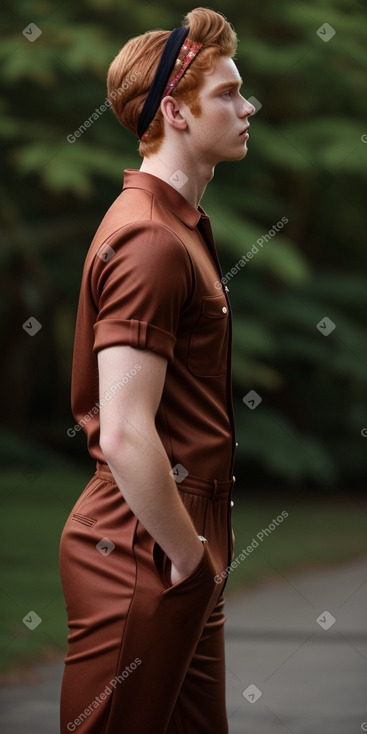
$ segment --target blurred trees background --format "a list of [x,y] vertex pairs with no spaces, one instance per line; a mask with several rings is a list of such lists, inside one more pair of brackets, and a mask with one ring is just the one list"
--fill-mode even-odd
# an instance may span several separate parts
[[[351,0],[283,0],[244,4],[238,0],[212,1],[209,7],[224,12],[237,31],[240,41],[236,62],[244,80],[243,95],[256,98],[262,106],[252,119],[247,158],[240,163],[221,163],[201,203],[211,217],[224,275],[285,216],[288,220],[228,282],[234,318],[233,385],[239,446],[236,473],[242,485],[267,488],[361,489],[366,475],[367,389],[365,199],[367,172],[367,135],[365,87],[367,28],[363,3]],[[85,436],[67,437],[67,429],[75,423],[70,410],[70,376],[74,326],[82,267],[89,244],[104,213],[121,190],[124,168],[140,168],[137,139],[121,127],[109,109],[72,143],[67,140],[106,99],[105,79],[109,63],[129,37],[157,27],[169,29],[179,25],[184,14],[198,4],[179,0],[131,3],[125,0],[81,0],[77,3],[19,0],[16,5],[2,6],[0,134],[3,156],[1,191],[1,320],[3,357],[0,364],[3,395],[1,454],[2,465],[40,469],[48,450],[84,463],[87,459]],[[22,326],[32,315],[43,326],[32,338]],[[254,389],[263,401],[251,411],[242,399]],[[42,31],[38,38],[23,32],[32,22]],[[325,316],[336,327],[325,337]]]

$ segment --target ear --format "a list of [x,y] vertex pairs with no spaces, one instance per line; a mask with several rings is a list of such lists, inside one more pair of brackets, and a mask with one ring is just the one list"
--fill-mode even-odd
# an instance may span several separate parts
[[177,129],[183,130],[187,129],[188,125],[186,120],[184,116],[184,104],[171,96],[167,96],[162,99],[160,106],[163,116],[167,123],[171,125]]

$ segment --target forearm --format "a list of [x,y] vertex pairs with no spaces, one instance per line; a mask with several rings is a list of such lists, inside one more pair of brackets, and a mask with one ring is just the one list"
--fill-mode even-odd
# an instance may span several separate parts
[[157,542],[183,576],[191,573],[202,557],[203,547],[191,519],[184,506],[178,493],[177,485],[170,474],[171,467],[166,452],[154,426],[136,426],[119,441],[115,439],[114,446],[106,444],[104,452],[115,480],[130,508],[149,533]]

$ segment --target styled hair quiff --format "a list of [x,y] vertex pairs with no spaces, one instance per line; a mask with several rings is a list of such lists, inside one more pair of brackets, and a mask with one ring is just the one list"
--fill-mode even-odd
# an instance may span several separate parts
[[[155,30],[130,39],[123,47],[112,62],[108,70],[107,81],[108,97],[114,112],[120,123],[136,135],[138,122],[164,48],[171,31]],[[189,39],[204,44],[173,92],[172,96],[183,100],[188,106],[192,114],[197,118],[202,113],[198,93],[204,81],[204,74],[213,71],[217,59],[222,56],[234,57],[237,49],[237,37],[233,27],[222,14],[207,8],[199,7],[189,12],[182,21],[182,27],[189,27]],[[164,137],[163,115],[160,108],[149,127],[149,137],[139,145],[139,153],[143,158],[158,152]]]

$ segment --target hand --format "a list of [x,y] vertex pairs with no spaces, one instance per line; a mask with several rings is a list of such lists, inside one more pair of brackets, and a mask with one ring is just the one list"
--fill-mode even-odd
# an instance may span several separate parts
[[201,556],[198,560],[194,561],[194,564],[191,569],[183,571],[180,571],[171,561],[170,565],[170,569],[166,575],[169,580],[171,585],[173,585],[177,583],[186,577],[192,574],[195,570],[201,561],[204,554],[204,548],[203,546]]
[[172,564],[171,563],[170,574],[168,574],[169,580],[171,585],[173,585],[177,583],[187,576],[189,574],[184,574],[180,573],[176,567]]

